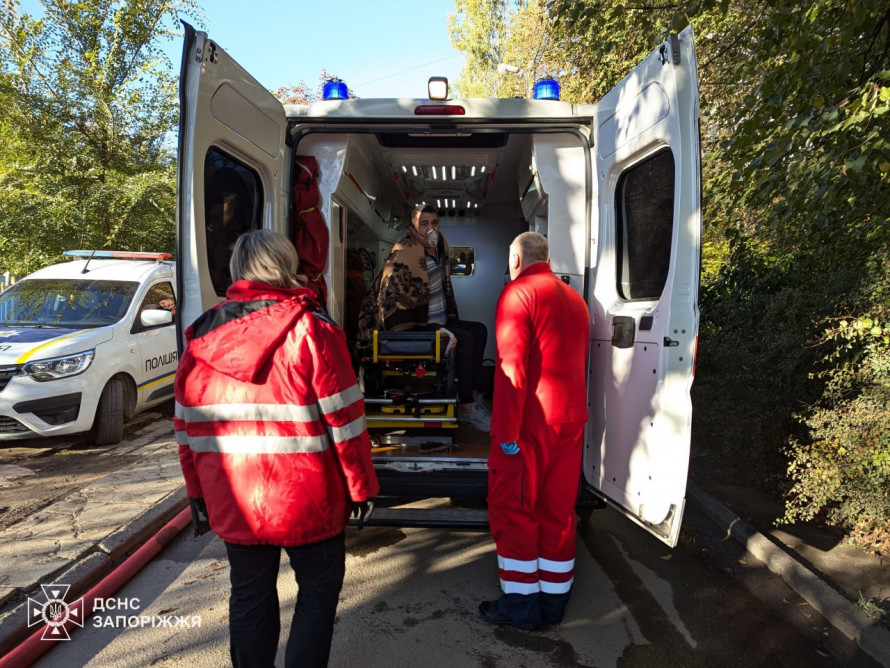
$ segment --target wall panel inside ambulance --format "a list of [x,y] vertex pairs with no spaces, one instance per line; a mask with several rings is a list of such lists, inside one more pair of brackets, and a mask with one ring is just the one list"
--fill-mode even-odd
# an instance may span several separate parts
[[[591,407],[583,466],[584,488],[608,500],[667,543],[675,544],[682,515],[688,463],[690,407],[688,397],[697,324],[699,194],[698,179],[697,88],[691,29],[669,39],[605,99],[605,107],[571,105],[560,101],[479,99],[442,101],[393,99],[322,101],[306,106],[283,106],[204,33],[187,30],[183,62],[178,226],[184,326],[223,298],[229,279],[225,267],[232,240],[223,231],[235,221],[239,232],[266,226],[294,238],[303,222],[290,195],[307,156],[317,163],[318,208],[330,233],[322,279],[327,287],[327,311],[346,330],[359,380],[366,379],[361,346],[355,346],[355,317],[360,301],[409,221],[411,208],[422,201],[438,208],[441,232],[451,249],[452,283],[461,319],[483,322],[488,329],[485,366],[491,372],[495,357],[494,310],[507,276],[508,247],[514,236],[531,229],[549,237],[552,271],[586,298],[592,316],[589,397]],[[384,496],[436,497],[482,504],[487,486],[488,435],[416,404],[410,421],[400,408],[371,404],[371,381],[365,387],[375,464]],[[485,522],[485,516],[448,510],[415,523]],[[443,107],[460,107],[460,113],[443,113]]]

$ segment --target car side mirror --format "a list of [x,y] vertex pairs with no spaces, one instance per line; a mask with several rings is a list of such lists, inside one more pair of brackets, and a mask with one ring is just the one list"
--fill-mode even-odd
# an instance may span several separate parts
[[163,309],[146,309],[140,312],[140,321],[143,327],[153,327],[161,325],[168,324],[173,322],[173,313]]

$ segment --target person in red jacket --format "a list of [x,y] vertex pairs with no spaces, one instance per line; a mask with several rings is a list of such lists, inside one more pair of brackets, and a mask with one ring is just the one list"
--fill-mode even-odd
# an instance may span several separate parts
[[497,551],[502,597],[479,604],[483,617],[492,623],[533,630],[543,623],[561,623],[573,583],[576,521],[574,508],[580,477],[584,427],[587,421],[586,378],[590,317],[586,303],[576,291],[553,275],[549,263],[549,244],[541,234],[529,232],[519,235],[510,246],[509,267],[511,281],[504,289],[497,304],[495,320],[497,348],[491,433],[492,445],[489,457],[488,519]]
[[230,649],[233,666],[273,666],[280,632],[277,582],[281,549],[285,549],[294,570],[299,591],[286,649],[286,666],[327,666],[335,615],[345,570],[344,530],[351,512],[359,515],[360,526],[380,489],[371,460],[362,393],[357,386],[342,330],[316,304],[314,292],[298,284],[298,254],[288,238],[269,230],[258,230],[239,237],[229,263],[233,281],[222,303],[200,316],[185,332],[186,346],[175,377],[175,429],[182,468],[198,534],[205,519],[225,544],[230,567]]

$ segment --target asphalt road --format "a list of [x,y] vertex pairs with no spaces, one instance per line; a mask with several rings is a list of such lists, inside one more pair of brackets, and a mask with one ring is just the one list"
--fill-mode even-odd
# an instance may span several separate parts
[[[478,617],[478,601],[498,596],[495,549],[487,533],[438,529],[348,528],[347,576],[341,598],[330,665],[334,667],[465,666],[495,667],[656,666],[837,666],[819,646],[819,621],[802,617],[793,622],[781,607],[798,605],[773,575],[734,552],[694,509],[688,508],[681,543],[672,551],[610,509],[596,512],[590,524],[579,531],[575,588],[564,624],[536,633],[492,627]],[[129,601],[127,610],[107,611],[73,633],[71,642],[58,643],[35,666],[88,666],[106,668],[142,666],[216,667],[228,664],[227,615],[228,571],[223,544],[211,534],[195,539],[186,531],[115,597]],[[279,585],[284,630],[297,592],[291,572],[283,564]],[[119,619],[137,617],[155,621],[131,623]],[[757,581],[752,589],[745,585],[746,577]],[[283,643],[277,664],[283,666]],[[740,563],[747,573],[737,574]]]
[[99,478],[127,466],[132,460],[126,453],[133,448],[129,442],[143,432],[155,428],[160,420],[172,420],[174,402],[170,401],[150,410],[138,414],[126,423],[123,443],[117,446],[96,446],[91,444],[87,435],[78,435],[5,441],[0,444],[0,530],[3,530]]
[[[536,633],[491,627],[477,615],[478,602],[499,595],[494,545],[486,531],[368,527],[363,530],[347,529],[348,562],[330,665],[335,667],[468,666],[519,668],[523,666],[837,666],[822,646],[828,633],[822,620],[778,579],[689,504],[679,545],[671,550],[611,509],[598,511],[578,535],[575,589],[564,624]],[[211,534],[194,540],[187,530],[115,596],[129,602],[126,610],[113,610],[92,618],[66,642],[59,642],[35,665],[112,667],[163,666],[215,667],[228,664],[227,608],[228,571],[223,544]],[[132,463],[126,446],[96,448],[84,437],[9,442],[0,447],[0,467],[8,474],[22,468],[22,476],[0,477],[0,528],[8,526],[93,480]],[[126,427],[129,441],[172,416],[172,404],[135,417]],[[297,593],[292,575],[284,564],[279,584],[284,630]],[[277,665],[283,665],[283,636]]]

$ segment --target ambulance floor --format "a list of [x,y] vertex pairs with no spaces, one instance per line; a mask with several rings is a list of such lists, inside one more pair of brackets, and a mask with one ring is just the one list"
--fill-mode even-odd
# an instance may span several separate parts
[[[411,442],[406,444],[378,444],[388,432],[384,430],[372,430],[372,455],[388,457],[409,457],[413,458],[426,456],[438,458],[445,456],[460,458],[475,458],[488,459],[490,440],[489,434],[467,426],[462,426],[456,429],[429,430],[421,429],[403,430],[404,434],[409,437]],[[447,437],[451,440],[450,444],[440,440]],[[424,440],[427,435],[430,440]]]

